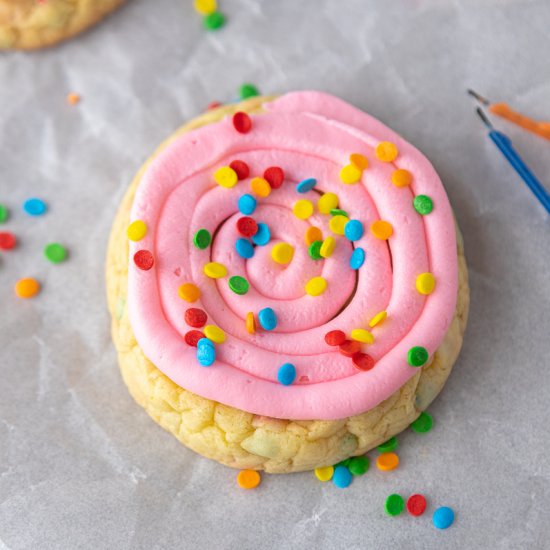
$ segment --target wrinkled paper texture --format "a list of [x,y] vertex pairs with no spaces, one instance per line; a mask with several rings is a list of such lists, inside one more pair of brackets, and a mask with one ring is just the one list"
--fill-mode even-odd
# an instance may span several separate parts
[[[411,549],[548,548],[550,484],[548,410],[550,379],[550,219],[490,141],[465,90],[469,87],[539,119],[550,120],[549,3],[545,0],[371,0],[218,0],[228,22],[219,32],[205,32],[190,0],[134,0],[89,33],[41,53],[0,53],[0,202],[9,206],[12,218],[0,228],[18,235],[18,249],[0,254],[0,549],[271,549],[407,548]],[[242,82],[253,82],[266,94],[309,88],[331,92],[376,116],[410,140],[430,158],[445,183],[464,236],[472,286],[471,315],[463,351],[445,389],[431,408],[436,427],[426,436],[408,432],[399,437],[400,469],[386,474],[372,469],[345,491],[317,481],[312,473],[264,477],[258,490],[246,492],[236,487],[236,472],[193,454],[161,429],[132,401],[120,377],[110,336],[104,284],[104,259],[110,226],[118,204],[135,171],[162,140],[213,100],[233,101]],[[492,116],[495,125],[506,132],[532,168],[550,188],[550,143]],[[406,497],[416,491],[427,495],[430,508],[423,518],[385,516],[384,499],[394,491]],[[12,294],[16,279],[32,275],[43,282],[41,295],[24,302]],[[71,250],[68,262],[52,266],[41,256],[44,244],[59,240]],[[440,504],[454,507],[457,522],[447,532],[435,530],[430,515]],[[44,198],[50,206],[47,215],[34,219],[22,213],[21,202],[34,195]],[[82,95],[82,103],[70,107],[64,98],[71,91]]]

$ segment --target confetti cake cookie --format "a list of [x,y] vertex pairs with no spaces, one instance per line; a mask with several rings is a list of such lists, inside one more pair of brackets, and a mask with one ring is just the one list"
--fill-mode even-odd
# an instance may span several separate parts
[[0,0],[0,49],[35,49],[50,46],[73,36],[93,25],[126,1],[124,0]]
[[446,193],[434,168],[421,153],[377,120],[333,96],[315,92],[293,92],[277,98],[259,97],[213,110],[188,123],[164,144],[138,173],[121,204],[111,234],[107,262],[108,295],[113,334],[122,375],[133,397],[158,423],[194,451],[233,467],[283,473],[323,467],[365,452],[406,428],[431,403],[443,386],[459,353],[467,317],[469,293],[463,247]]

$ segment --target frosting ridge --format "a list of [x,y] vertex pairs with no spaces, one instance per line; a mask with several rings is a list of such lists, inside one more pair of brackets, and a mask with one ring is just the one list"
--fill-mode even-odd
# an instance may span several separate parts
[[[417,372],[406,360],[412,346],[423,346],[431,355],[441,342],[452,319],[457,297],[457,261],[455,227],[451,209],[441,181],[426,157],[377,120],[334,97],[317,92],[289,93],[264,106],[267,113],[251,117],[253,125],[249,134],[236,133],[229,118],[182,135],[155,159],[142,178],[132,208],[131,221],[141,220],[147,224],[147,234],[138,242],[130,242],[130,258],[143,249],[151,251],[156,261],[150,270],[137,269],[130,261],[128,299],[130,319],[139,345],[147,357],[175,383],[204,397],[260,415],[294,419],[338,419],[367,411],[388,397]],[[366,227],[362,237],[353,242],[336,235],[337,245],[331,257],[315,261],[309,256],[303,236],[309,226],[319,227],[324,237],[334,234],[329,229],[330,216],[315,212],[305,220],[293,216],[292,207],[297,200],[310,200],[315,206],[322,192],[337,194],[340,208]],[[271,239],[267,245],[254,247],[254,256],[247,260],[235,253],[239,196],[250,191],[249,181],[271,166],[283,167],[286,181],[258,203],[252,217],[270,227]],[[196,349],[185,342],[184,335],[192,328],[185,322],[184,311],[191,306],[205,310],[209,321],[225,331],[226,341],[216,346],[216,362],[206,369],[197,364]],[[374,342],[363,347],[377,364],[364,373],[323,339],[326,332],[339,329],[349,335],[355,328],[367,328],[374,336]],[[216,184],[213,177],[215,170],[238,159],[250,166],[250,176],[229,189]],[[248,280],[251,288],[242,296],[231,291],[226,278],[211,279],[203,273],[206,262],[223,263],[229,276],[240,275]],[[356,185],[343,185],[338,175],[352,153],[361,153],[369,163]],[[268,307],[276,311],[278,323],[274,330],[246,331],[246,315]],[[283,241],[294,246],[292,262],[283,266],[271,260],[271,247]],[[396,145],[400,155],[392,162],[380,162],[374,150],[383,140]],[[191,305],[178,298],[178,286],[192,282],[200,289],[200,299]],[[415,285],[416,277],[427,272],[433,274],[437,286],[428,296],[417,292]],[[388,241],[376,238],[368,228],[376,220],[389,221],[394,231]],[[434,209],[429,215],[421,216],[413,209],[413,197],[424,194],[433,199]],[[329,283],[321,296],[309,296],[304,290],[307,280],[321,276]],[[213,235],[213,244],[204,250],[193,246],[193,234],[203,227]],[[277,379],[279,368],[289,362],[297,369],[293,385],[281,385]],[[409,170],[414,177],[411,185],[400,188],[390,182],[396,168]],[[367,251],[364,265],[357,271],[349,268],[349,257],[357,246]],[[318,181],[313,190],[298,194],[295,184],[311,176]],[[369,329],[368,321],[381,310],[388,316],[380,325]]]

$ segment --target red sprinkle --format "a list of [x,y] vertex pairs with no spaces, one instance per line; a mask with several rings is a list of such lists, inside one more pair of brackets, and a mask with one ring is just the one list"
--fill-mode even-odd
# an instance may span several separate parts
[[274,166],[275,167],[270,167],[265,170],[263,176],[269,183],[272,188],[275,189],[279,188],[282,186],[285,176],[284,171],[280,167]]
[[216,101],[212,101],[207,107],[207,110],[212,110],[221,106],[222,105],[220,102]]
[[197,347],[197,344],[200,339],[204,338],[204,333],[198,330],[190,330],[185,334],[184,339],[186,343],[190,346]]
[[365,353],[361,352],[357,352],[352,355],[352,361],[354,366],[359,370],[364,371],[368,371],[374,367],[375,363],[374,359],[369,355]]
[[250,217],[246,216],[238,219],[236,224],[238,232],[242,235],[246,237],[251,237],[255,235],[258,231],[258,225],[254,219]]
[[198,328],[202,327],[206,324],[207,320],[207,316],[206,312],[201,309],[197,308],[190,308],[185,311],[184,319],[186,323],[191,327]]
[[341,344],[339,346],[339,352],[348,357],[352,357],[356,353],[360,352],[361,346],[359,342],[352,340],[346,340]]
[[333,346],[338,346],[342,344],[346,341],[346,336],[344,332],[340,330],[332,330],[325,334],[325,341],[328,345]]
[[147,250],[139,250],[134,256],[134,262],[139,269],[144,270],[149,270],[153,267],[154,263],[154,258],[151,252]]
[[239,133],[246,134],[251,130],[252,126],[252,121],[248,114],[244,112],[238,111],[233,116],[233,124],[235,128]]
[[14,248],[17,244],[17,240],[14,234],[10,232],[0,232],[0,250],[10,250]]
[[242,180],[248,178],[250,171],[249,167],[244,161],[238,160],[233,160],[229,166],[237,173],[238,180]]
[[406,504],[407,509],[410,514],[414,516],[419,516],[423,514],[426,508],[427,504],[426,499],[423,495],[419,494],[415,494],[410,496]]

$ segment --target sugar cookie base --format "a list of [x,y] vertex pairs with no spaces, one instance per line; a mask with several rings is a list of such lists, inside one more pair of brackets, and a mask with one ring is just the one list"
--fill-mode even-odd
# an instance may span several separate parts
[[0,0],[0,49],[35,49],[53,45],[77,34],[96,23],[116,8],[125,2],[125,0],[47,0],[41,3],[36,0]]
[[234,468],[264,470],[271,473],[297,472],[334,464],[346,458],[364,453],[407,428],[432,401],[443,387],[461,348],[469,307],[468,275],[461,236],[458,232],[459,285],[456,311],[448,332],[429,364],[420,369],[404,386],[376,407],[364,413],[340,420],[316,421],[284,420],[259,416],[203,398],[178,386],[169,379],[146,358],[136,341],[127,313],[126,303],[128,262],[128,246],[126,234],[132,202],[141,177],[152,159],[176,137],[187,131],[216,121],[238,110],[259,114],[262,103],[273,98],[251,98],[238,105],[225,106],[208,112],[186,124],[164,143],[138,173],[122,201],[111,232],[107,261],[107,287],[109,306],[112,317],[112,335],[117,350],[121,372],[131,394],[153,419],[187,446],[200,454]]

